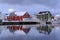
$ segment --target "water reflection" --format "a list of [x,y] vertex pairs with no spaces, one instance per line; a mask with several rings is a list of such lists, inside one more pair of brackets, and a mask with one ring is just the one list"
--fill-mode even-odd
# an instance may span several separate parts
[[[34,40],[37,40],[37,39],[40,40],[40,39],[43,39],[44,40],[44,37],[46,40],[49,40],[49,38],[50,36],[53,36],[51,35],[51,32],[53,32],[54,27],[52,26],[52,24],[40,25],[40,24],[36,24],[36,25],[7,25],[7,26],[0,26],[0,32],[1,34],[0,34],[0,39],[3,40],[6,38],[6,40],[10,40],[11,37],[13,38],[11,40],[17,40],[18,39],[18,40],[21,39],[21,40],[33,40],[34,39]],[[26,38],[27,35],[29,36]],[[49,37],[47,36],[49,34]],[[34,34],[36,34],[34,35]],[[43,35],[43,34],[45,34]],[[16,39],[16,38],[18,38]],[[47,34],[47,35],[46,34]],[[36,36],[35,35],[36,35]],[[46,38],[47,38],[47,39]],[[54,39],[54,38],[53,38]],[[51,40],[52,40],[52,39]]]
[[27,34],[29,32],[31,27],[27,28],[29,27],[22,26],[20,25],[18,26],[15,25],[11,26],[7,26],[7,30],[8,28],[10,32],[14,32],[18,30],[22,30]]
[[46,24],[45,26],[41,26],[41,24],[38,28],[37,26],[37,30],[41,33],[48,34],[50,34],[50,33],[52,30],[52,24]]
[[48,35],[52,30],[52,24],[47,24],[43,26],[39,24],[35,24],[37,25],[10,25],[4,26],[0,26],[0,32],[4,29],[8,29],[10,32],[14,32],[18,30],[22,30],[27,34],[33,26],[34,28],[35,26],[36,30],[37,30],[41,33],[46,33],[47,31]]

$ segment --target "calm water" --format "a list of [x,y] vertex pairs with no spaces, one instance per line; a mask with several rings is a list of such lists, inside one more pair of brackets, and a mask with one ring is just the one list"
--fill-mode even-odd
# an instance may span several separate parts
[[[44,25],[44,26],[37,24],[39,25],[14,25],[16,26],[23,26],[23,28],[29,28],[27,29],[31,28],[29,32],[27,34],[22,30],[18,30],[12,32],[8,30],[10,29],[7,29],[8,26],[14,26],[12,25],[10,25],[0,26],[0,40],[60,40],[60,26],[54,26],[54,28],[51,24],[49,25]],[[45,27],[48,27],[48,29],[51,28],[51,32],[48,33],[50,34],[46,34],[49,32],[48,31],[47,32]],[[43,31],[43,32],[42,33],[42,31]]]

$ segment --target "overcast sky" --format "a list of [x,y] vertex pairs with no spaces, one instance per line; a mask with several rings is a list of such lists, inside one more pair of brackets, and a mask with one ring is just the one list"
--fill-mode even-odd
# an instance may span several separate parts
[[[31,7],[32,10],[34,7],[36,3],[36,5],[35,10],[32,11],[34,11],[39,7],[40,10],[44,9],[45,6],[46,9],[47,7],[48,10],[52,10],[53,9],[56,13],[59,12],[60,12],[59,9],[60,11],[60,0],[0,0],[0,10],[3,10],[5,12],[4,8],[5,10],[6,8],[6,13],[8,9],[11,8],[15,9],[16,7],[16,9],[21,11],[21,7],[23,11],[24,9],[26,12],[26,9],[30,9],[30,6]],[[32,6],[30,5],[34,5],[34,6]],[[42,5],[44,6],[44,7],[43,8]],[[38,5],[37,6],[37,4],[38,4]],[[30,10],[30,11],[31,11],[31,10]]]
[[11,4],[34,4],[34,3],[46,5],[51,7],[55,7],[57,4],[58,6],[59,0],[0,0],[0,3],[4,3]]

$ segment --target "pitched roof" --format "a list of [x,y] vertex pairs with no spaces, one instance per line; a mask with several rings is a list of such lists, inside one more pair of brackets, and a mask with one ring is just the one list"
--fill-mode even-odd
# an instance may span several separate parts
[[23,16],[23,18],[30,18],[31,17],[29,13],[27,11]]
[[51,12],[49,11],[41,11],[43,12],[39,12],[39,14],[46,14]]

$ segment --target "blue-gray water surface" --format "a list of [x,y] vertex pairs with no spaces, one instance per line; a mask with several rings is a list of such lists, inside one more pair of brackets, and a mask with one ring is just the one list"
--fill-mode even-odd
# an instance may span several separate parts
[[8,26],[0,26],[0,40],[60,40],[60,26],[57,26],[53,28],[50,34],[46,34],[40,33],[39,32],[35,27],[32,27],[28,34],[24,34],[26,33],[21,30],[18,30],[13,33],[10,32],[9,29],[5,28]]

